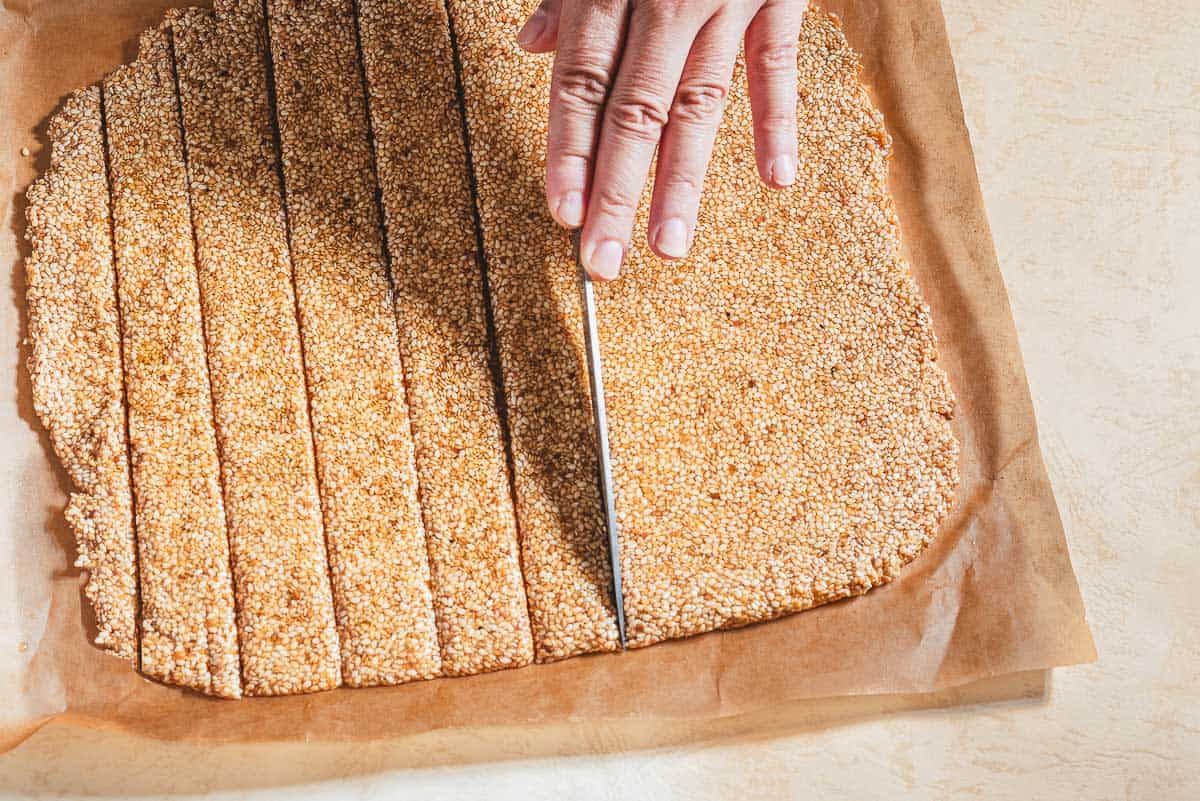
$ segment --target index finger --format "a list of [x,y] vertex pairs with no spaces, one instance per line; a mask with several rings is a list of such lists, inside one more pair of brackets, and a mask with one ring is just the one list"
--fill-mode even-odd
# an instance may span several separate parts
[[551,85],[546,164],[546,195],[551,213],[560,224],[573,229],[583,224],[587,193],[601,117],[612,84],[620,54],[627,5],[625,0],[565,0],[558,28],[557,51]]

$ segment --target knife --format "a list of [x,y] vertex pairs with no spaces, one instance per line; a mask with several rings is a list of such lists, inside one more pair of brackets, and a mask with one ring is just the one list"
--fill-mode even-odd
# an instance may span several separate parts
[[615,497],[612,475],[599,340],[597,332],[594,289],[592,279],[583,268],[580,256],[580,230],[573,233],[573,247],[581,294],[585,348],[593,416],[596,434],[601,500],[607,532],[612,580],[612,593],[616,611],[620,644],[622,649],[626,648],[626,628],[624,608]]

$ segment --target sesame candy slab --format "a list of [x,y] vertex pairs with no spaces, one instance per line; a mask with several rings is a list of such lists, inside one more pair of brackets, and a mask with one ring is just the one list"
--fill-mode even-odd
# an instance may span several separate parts
[[253,695],[276,695],[328,688],[339,683],[339,653],[309,423],[306,392],[267,79],[265,43],[260,7],[248,14],[192,10],[174,18],[171,27],[189,175],[200,285],[235,584],[244,692]]
[[550,59],[526,55],[515,43],[515,33],[532,4],[513,0],[450,0],[449,6],[459,54],[488,277],[494,303],[495,325],[508,409],[523,567],[538,661],[548,661],[594,651],[615,651],[619,646],[597,476],[593,425],[585,381],[578,287],[568,233],[557,227],[545,209],[542,181]]
[[132,462],[141,595],[141,670],[150,677],[217,695],[240,695],[239,660],[225,518],[222,499],[180,128],[167,36],[161,29],[144,33],[138,60],[112,73],[103,87]]
[[[885,183],[891,141],[858,78],[859,64],[833,17],[810,10],[799,42],[799,179],[785,193],[768,190],[757,179],[753,156],[753,128],[742,63],[736,69],[723,127],[712,158],[694,249],[681,264],[662,263],[639,244],[622,281],[599,289],[598,303],[606,369],[630,642],[633,647],[770,618],[866,591],[890,580],[930,542],[947,513],[957,484],[957,444],[949,424],[953,400],[937,359],[930,317],[900,254],[898,226]],[[645,231],[646,202],[638,226]]]
[[[215,11],[169,12],[167,25],[144,36],[138,61],[70,100],[52,124],[52,170],[30,190],[30,322],[35,401],[77,489],[69,508],[99,625],[98,644],[139,662],[148,677],[218,695],[275,695],[475,673],[617,648],[570,238],[545,213],[542,182],[549,58],[524,55],[513,40],[531,1],[267,0],[218,0]],[[859,64],[832,16],[809,12],[798,51],[801,170],[794,188],[772,193],[757,181],[743,66],[738,64],[689,259],[663,264],[643,244],[646,202],[623,280],[597,289],[631,647],[752,623],[861,593],[890,580],[931,541],[957,486],[952,394],[938,362],[930,318],[900,254],[898,225],[886,187],[890,140],[859,79]]]
[[417,481],[391,288],[386,261],[352,6],[345,0],[269,0],[267,7],[292,254],[334,594],[343,660],[343,681],[350,686],[390,684],[437,675],[441,669],[424,532],[417,497]]
[[442,0],[414,0],[400,9],[388,0],[358,0],[357,11],[379,181],[396,297],[396,311],[412,420],[444,673],[461,675],[522,665],[532,661],[533,652],[501,423],[497,408],[481,272],[477,259],[474,217],[446,11]]
[[137,664],[137,576],[127,447],[123,381],[100,93],[96,86],[73,94],[48,124],[52,145],[50,169],[29,189],[27,215],[31,253],[26,266],[31,351],[29,362],[35,408],[49,431],[56,452],[75,485],[65,515],[75,534],[79,553],[75,565],[90,571],[84,591],[95,611],[97,626],[96,644],[125,660]]

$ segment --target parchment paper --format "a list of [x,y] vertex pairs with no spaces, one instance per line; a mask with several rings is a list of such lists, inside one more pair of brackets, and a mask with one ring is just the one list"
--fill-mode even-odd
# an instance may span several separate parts
[[933,545],[893,583],[870,594],[777,621],[623,654],[591,657],[468,678],[445,679],[399,687],[227,702],[153,684],[89,644],[92,625],[81,597],[74,544],[62,517],[67,479],[51,458],[48,439],[34,415],[24,360],[24,190],[48,163],[44,123],[66,94],[131,58],[137,33],[155,24],[171,3],[158,0],[8,0],[0,9],[0,263],[8,277],[0,308],[0,753],[57,715],[99,727],[119,727],[159,737],[222,740],[293,738],[372,738],[446,727],[614,717],[716,717],[790,700],[838,695],[933,691],[1001,674],[1091,661],[1095,652],[1038,444],[1034,417],[1012,318],[986,221],[938,0],[840,0],[823,4],[840,15],[850,41],[865,58],[865,76],[896,143],[890,181],[904,229],[906,253],[933,312],[942,356],[959,401],[955,425],[963,447],[959,501]]

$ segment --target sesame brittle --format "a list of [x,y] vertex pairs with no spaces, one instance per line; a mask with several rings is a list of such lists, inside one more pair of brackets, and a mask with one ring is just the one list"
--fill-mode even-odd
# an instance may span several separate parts
[[[213,10],[170,11],[165,25],[144,35],[137,60],[70,99],[51,123],[52,167],[29,191],[31,369],[36,407],[76,488],[66,514],[76,533],[101,646],[137,664],[146,677],[220,696],[275,695],[464,675],[618,649],[571,239],[546,213],[543,183],[550,58],[523,54],[514,37],[533,0],[218,0]],[[631,648],[747,624],[863,593],[891,580],[929,544],[949,510],[958,481],[952,392],[940,365],[930,316],[901,253],[899,225],[886,184],[891,142],[836,18],[810,8],[798,46],[800,170],[790,190],[770,191],[757,179],[743,63],[738,62],[689,257],[669,264],[633,245],[622,280],[596,288]]]

